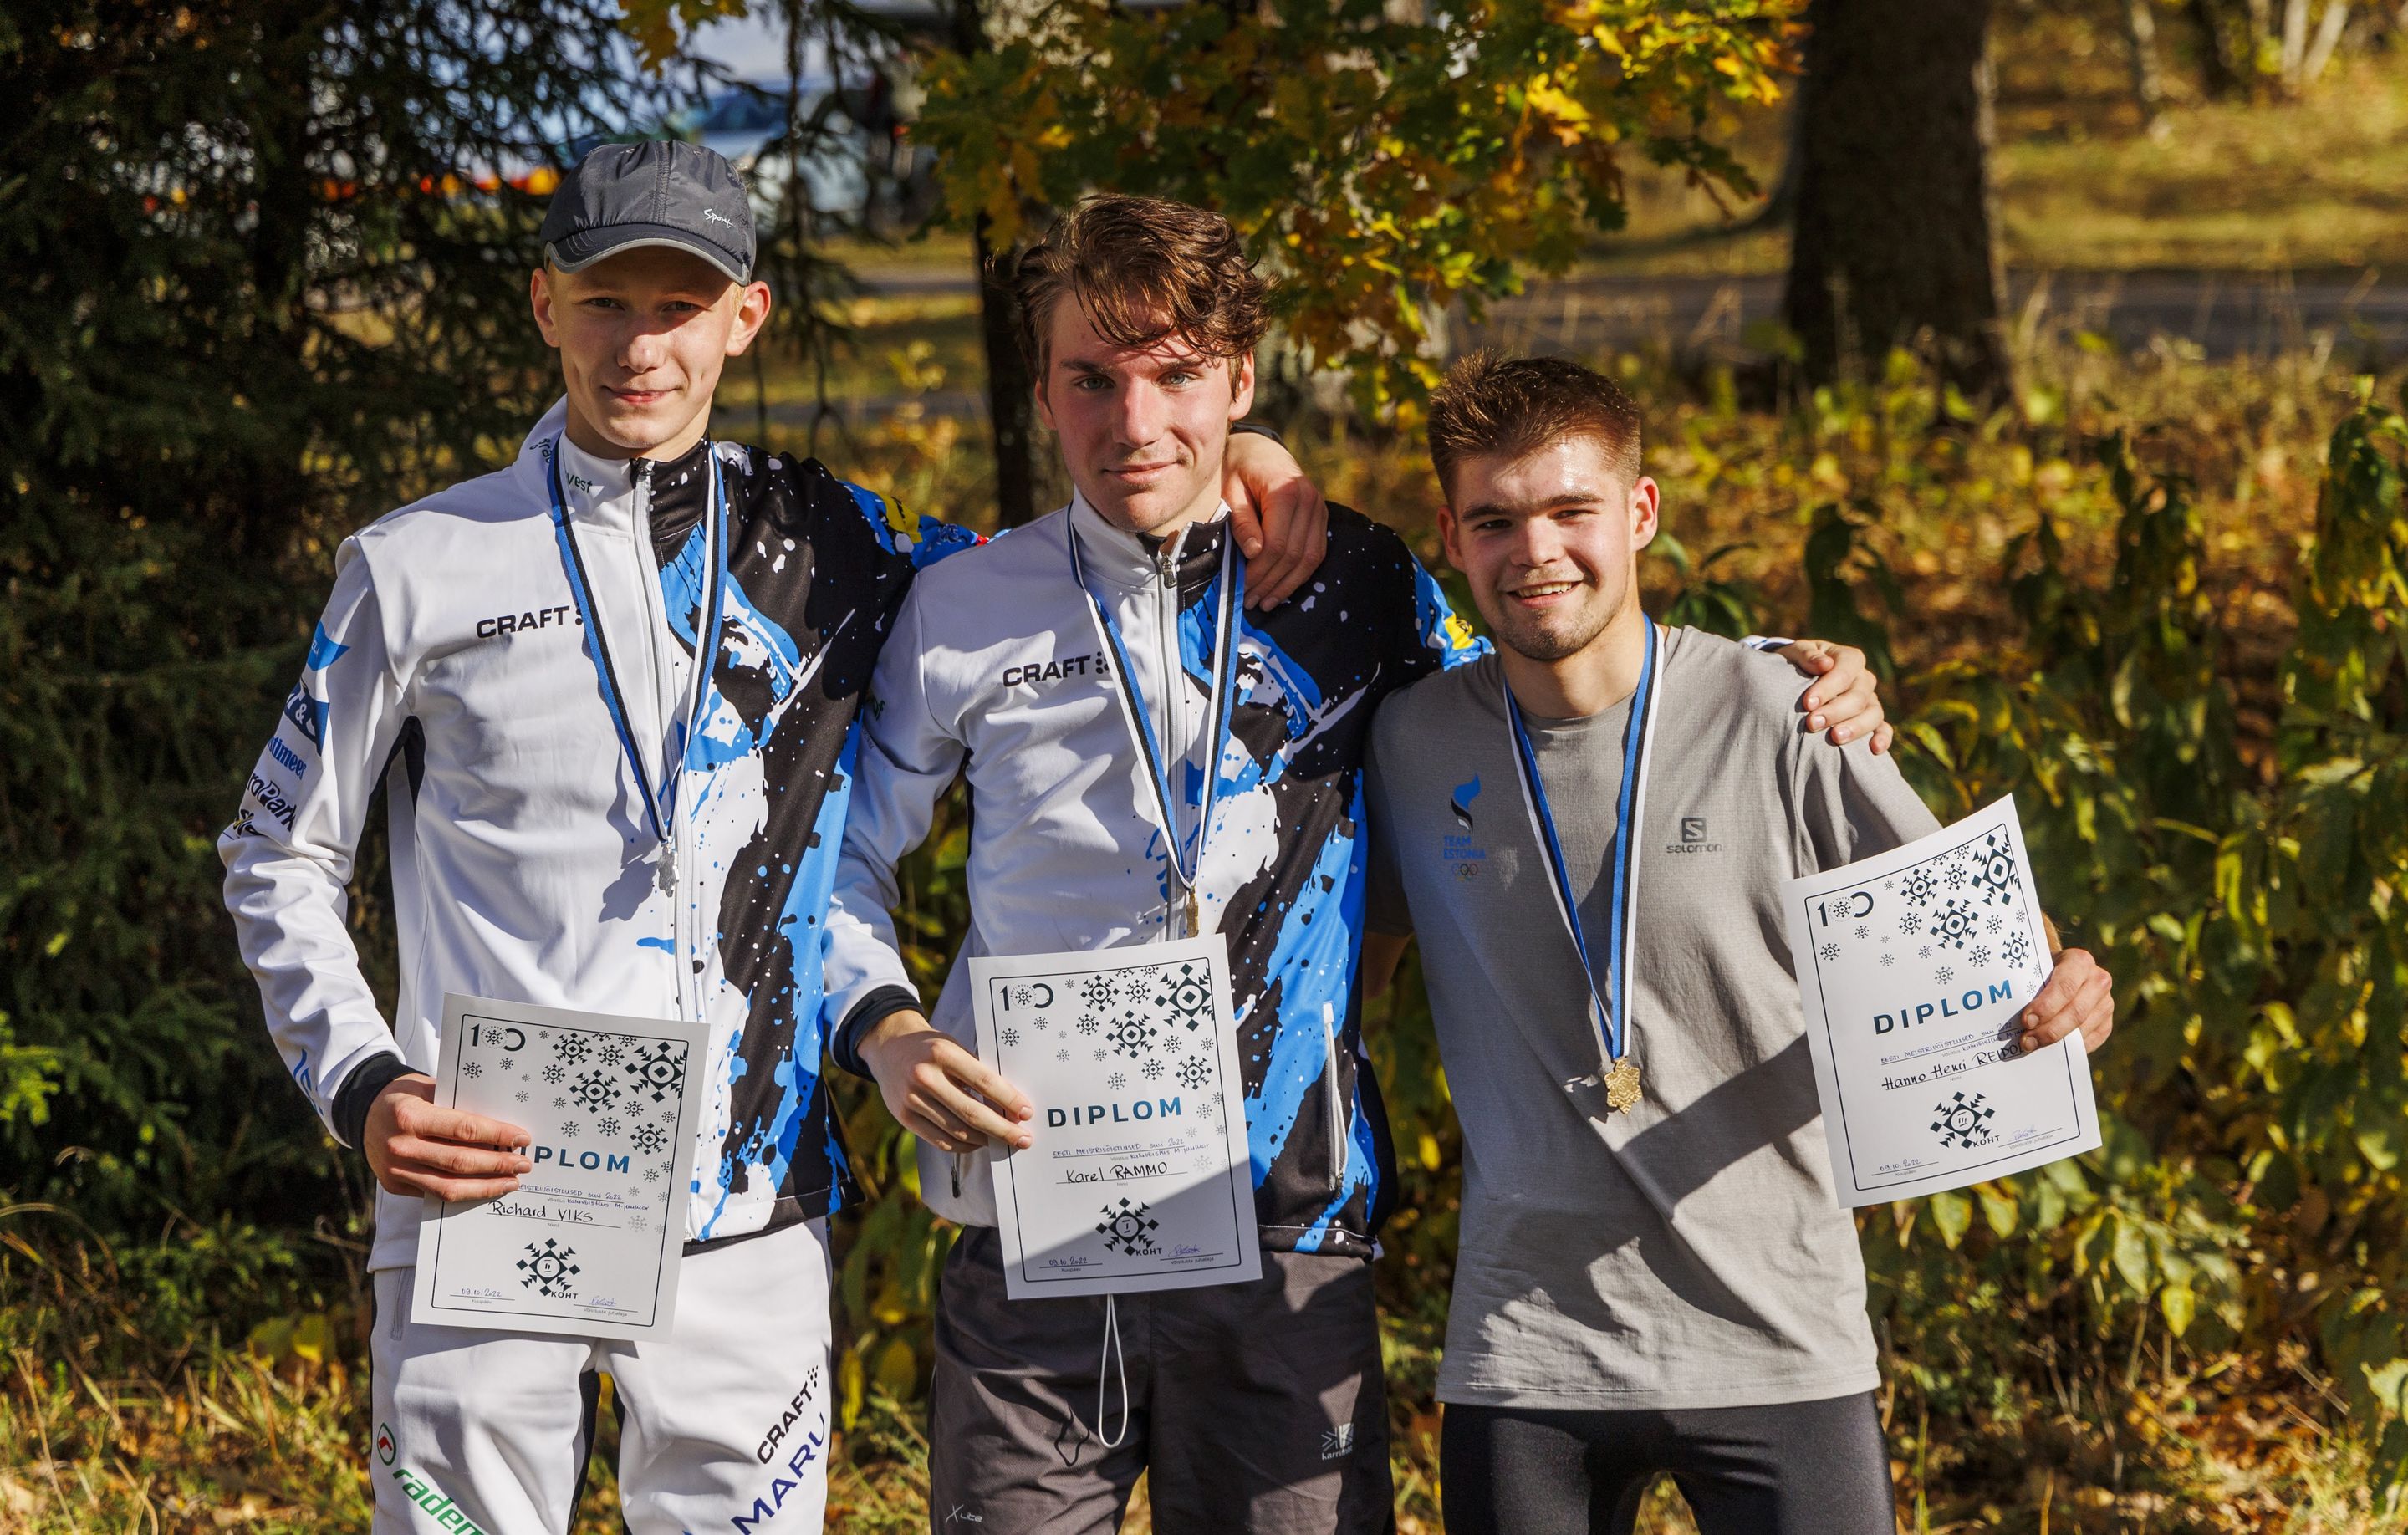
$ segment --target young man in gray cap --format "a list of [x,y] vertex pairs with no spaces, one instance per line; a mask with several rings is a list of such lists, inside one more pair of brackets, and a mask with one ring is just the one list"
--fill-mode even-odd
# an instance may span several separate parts
[[[560,355],[566,397],[508,466],[394,511],[346,540],[306,666],[221,846],[229,906],[289,1070],[337,1139],[365,1152],[378,1182],[372,1413],[377,1530],[564,1531],[590,1447],[597,1373],[613,1377],[623,1428],[620,1486],[630,1530],[816,1530],[824,1506],[829,1326],[824,1218],[849,1193],[846,1159],[821,1073],[823,920],[851,793],[860,695],[914,571],[978,539],[838,481],[819,464],[708,439],[709,410],[723,366],[754,341],[769,311],[744,186],[720,157],[690,145],[652,143],[600,148],[564,181],[542,228],[548,260],[530,281],[535,320]],[[644,1344],[417,1325],[409,1315],[422,1201],[496,1198],[531,1169],[524,1129],[432,1102],[445,993],[708,1024],[674,1332]],[[373,786],[388,771],[402,980],[390,1028],[365,977],[345,920],[345,890]],[[1282,449],[1253,439],[1241,475],[1257,504],[1283,488],[1289,505],[1261,578],[1274,598],[1304,574],[1320,533],[1317,505]],[[629,1143],[647,1164],[673,1163],[673,1149]]]

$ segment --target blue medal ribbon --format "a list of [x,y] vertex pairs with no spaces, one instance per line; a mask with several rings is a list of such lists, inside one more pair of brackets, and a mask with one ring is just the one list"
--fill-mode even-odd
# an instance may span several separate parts
[[1628,1044],[1629,952],[1638,897],[1638,848],[1642,840],[1646,778],[1658,695],[1659,647],[1656,624],[1647,622],[1642,666],[1623,736],[1624,768],[1617,801],[1617,820],[1612,857],[1602,984],[1580,920],[1579,907],[1527,731],[1500,666],[1499,676],[1516,769],[1526,810],[1550,874],[1549,887],[1578,956],[1588,989],[1592,1019],[1598,1034],[1601,1064],[1598,1075],[1567,1083],[1568,1089],[1592,1085],[1625,1058]]
[[1169,763],[1157,738],[1115,620],[1085,579],[1075,522],[1067,526],[1071,575],[1086,600],[1101,643],[1111,652],[1117,698],[1126,727],[1147,768],[1155,801],[1157,819],[1176,882],[1186,897],[1188,937],[1201,930],[1197,885],[1219,783],[1221,747],[1227,739],[1234,702],[1237,653],[1234,618],[1242,596],[1243,568],[1233,557],[1234,539],[1224,529],[1210,702],[1211,724],[1203,802],[1192,847],[1181,834],[1168,772]]
[[632,732],[621,685],[593,596],[591,581],[573,530],[561,484],[559,462],[561,438],[554,438],[546,454],[552,513],[565,572],[584,631],[623,755],[638,786],[649,825],[662,850],[664,881],[675,883],[674,827],[679,786],[683,771],[691,762],[708,693],[723,610],[727,565],[726,524],[729,513],[715,448],[706,447],[710,477],[710,510],[705,519],[705,624],[696,631],[694,686],[676,754],[666,766],[657,789]]

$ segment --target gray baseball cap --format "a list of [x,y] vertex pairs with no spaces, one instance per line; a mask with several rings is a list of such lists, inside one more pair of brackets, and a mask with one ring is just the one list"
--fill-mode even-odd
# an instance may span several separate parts
[[739,176],[724,157],[704,147],[679,140],[605,144],[595,149],[560,181],[539,231],[552,262],[572,273],[622,251],[646,246],[680,248],[703,258],[738,283],[749,281],[757,251],[751,203]]

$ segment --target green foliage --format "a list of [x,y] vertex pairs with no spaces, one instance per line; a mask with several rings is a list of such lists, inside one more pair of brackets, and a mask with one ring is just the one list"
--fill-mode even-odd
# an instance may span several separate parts
[[[2368,400],[2339,424],[2296,594],[2300,625],[2281,666],[2285,707],[2272,751],[2244,756],[2223,665],[2223,618],[2204,588],[2202,520],[2184,478],[2147,468],[2148,439],[2118,436],[2100,445],[2119,515],[2113,573],[2095,587],[2069,572],[2061,530],[2047,517],[2009,543],[2002,579],[2024,633],[1992,656],[1940,666],[1903,682],[1908,770],[1943,817],[2014,793],[2051,906],[2117,977],[2117,1039],[2097,1063],[2107,1145],[2079,1161],[1867,1215],[1866,1248],[1895,1361],[1936,1407],[1975,1417],[2002,1409],[2003,1359],[2029,1358],[2059,1380],[2132,1374],[2153,1325],[2201,1354],[2313,1339],[2394,1493],[2408,1478],[2408,1287],[2401,1273],[2403,1112],[2408,1112],[2408,910],[2399,897],[2408,868],[2408,502],[2402,493],[2408,422]],[[1885,574],[1853,543],[1857,524],[1826,508],[1808,544],[1818,634],[1837,616],[1866,625],[1843,573],[1854,560],[1865,583]]]
[[[219,906],[213,841],[298,663],[336,538],[437,478],[473,469],[496,446],[512,446],[549,389],[547,360],[524,309],[537,203],[487,173],[549,159],[544,132],[585,123],[620,88],[566,62],[615,47],[615,9],[574,0],[126,7],[50,4],[0,29],[0,90],[13,104],[0,183],[0,1188],[72,1203],[98,1225],[156,1227],[165,1209],[305,1220],[351,1206],[317,1136],[295,1114]],[[354,912],[374,951],[385,917],[371,876]]]
[[1320,365],[1347,367],[1366,406],[1415,402],[1437,379],[1444,347],[1431,326],[1449,307],[1518,292],[1524,270],[1560,271],[1579,254],[1590,232],[1622,224],[1624,155],[1633,153],[1738,195],[1755,191],[1746,170],[1706,133],[1709,109],[1724,102],[1770,103],[1790,63],[1790,0],[1728,0],[1684,9],[1629,0],[1490,0],[1466,7],[1400,7],[1371,0],[1271,0],[1271,4],[1133,8],[1092,0],[1059,0],[1029,10],[982,52],[931,57],[917,137],[939,151],[950,213],[965,228],[982,216],[997,247],[1018,238],[1027,219],[1100,189],[1178,198],[1226,213],[1283,287],[1288,335]]

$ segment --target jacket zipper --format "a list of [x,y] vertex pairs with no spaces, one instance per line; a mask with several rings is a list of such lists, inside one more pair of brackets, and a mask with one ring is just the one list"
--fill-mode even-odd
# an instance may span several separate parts
[[1341,1090],[1333,1003],[1324,1002],[1322,1019],[1326,1062],[1326,1112],[1329,1145],[1329,1190],[1333,1195],[1342,1186],[1345,1168],[1345,1140],[1341,1112]]
[[[1156,595],[1156,630],[1162,666],[1160,693],[1165,718],[1162,732],[1167,775],[1174,785],[1184,776],[1173,766],[1183,767],[1192,746],[1181,723],[1183,712],[1183,678],[1178,660],[1178,557],[1187,529],[1181,528],[1155,552],[1160,581]],[[1173,930],[1177,913],[1183,908],[1189,890],[1180,885],[1175,857],[1171,862],[1170,897],[1164,917],[1166,937],[1182,937]],[[1184,840],[1183,804],[1166,808],[1182,824],[1165,829],[1172,838]]]
[[[638,458],[633,470],[633,555],[638,586],[645,614],[644,634],[645,675],[651,686],[655,729],[651,736],[666,744],[668,722],[662,714],[664,696],[660,631],[667,622],[657,572],[653,567],[650,520],[652,460]],[[689,1011],[688,973],[683,911],[686,897],[678,876],[681,817],[672,809],[663,828],[665,839],[660,854],[666,862],[672,931],[673,983],[678,1017],[700,1016]]]

